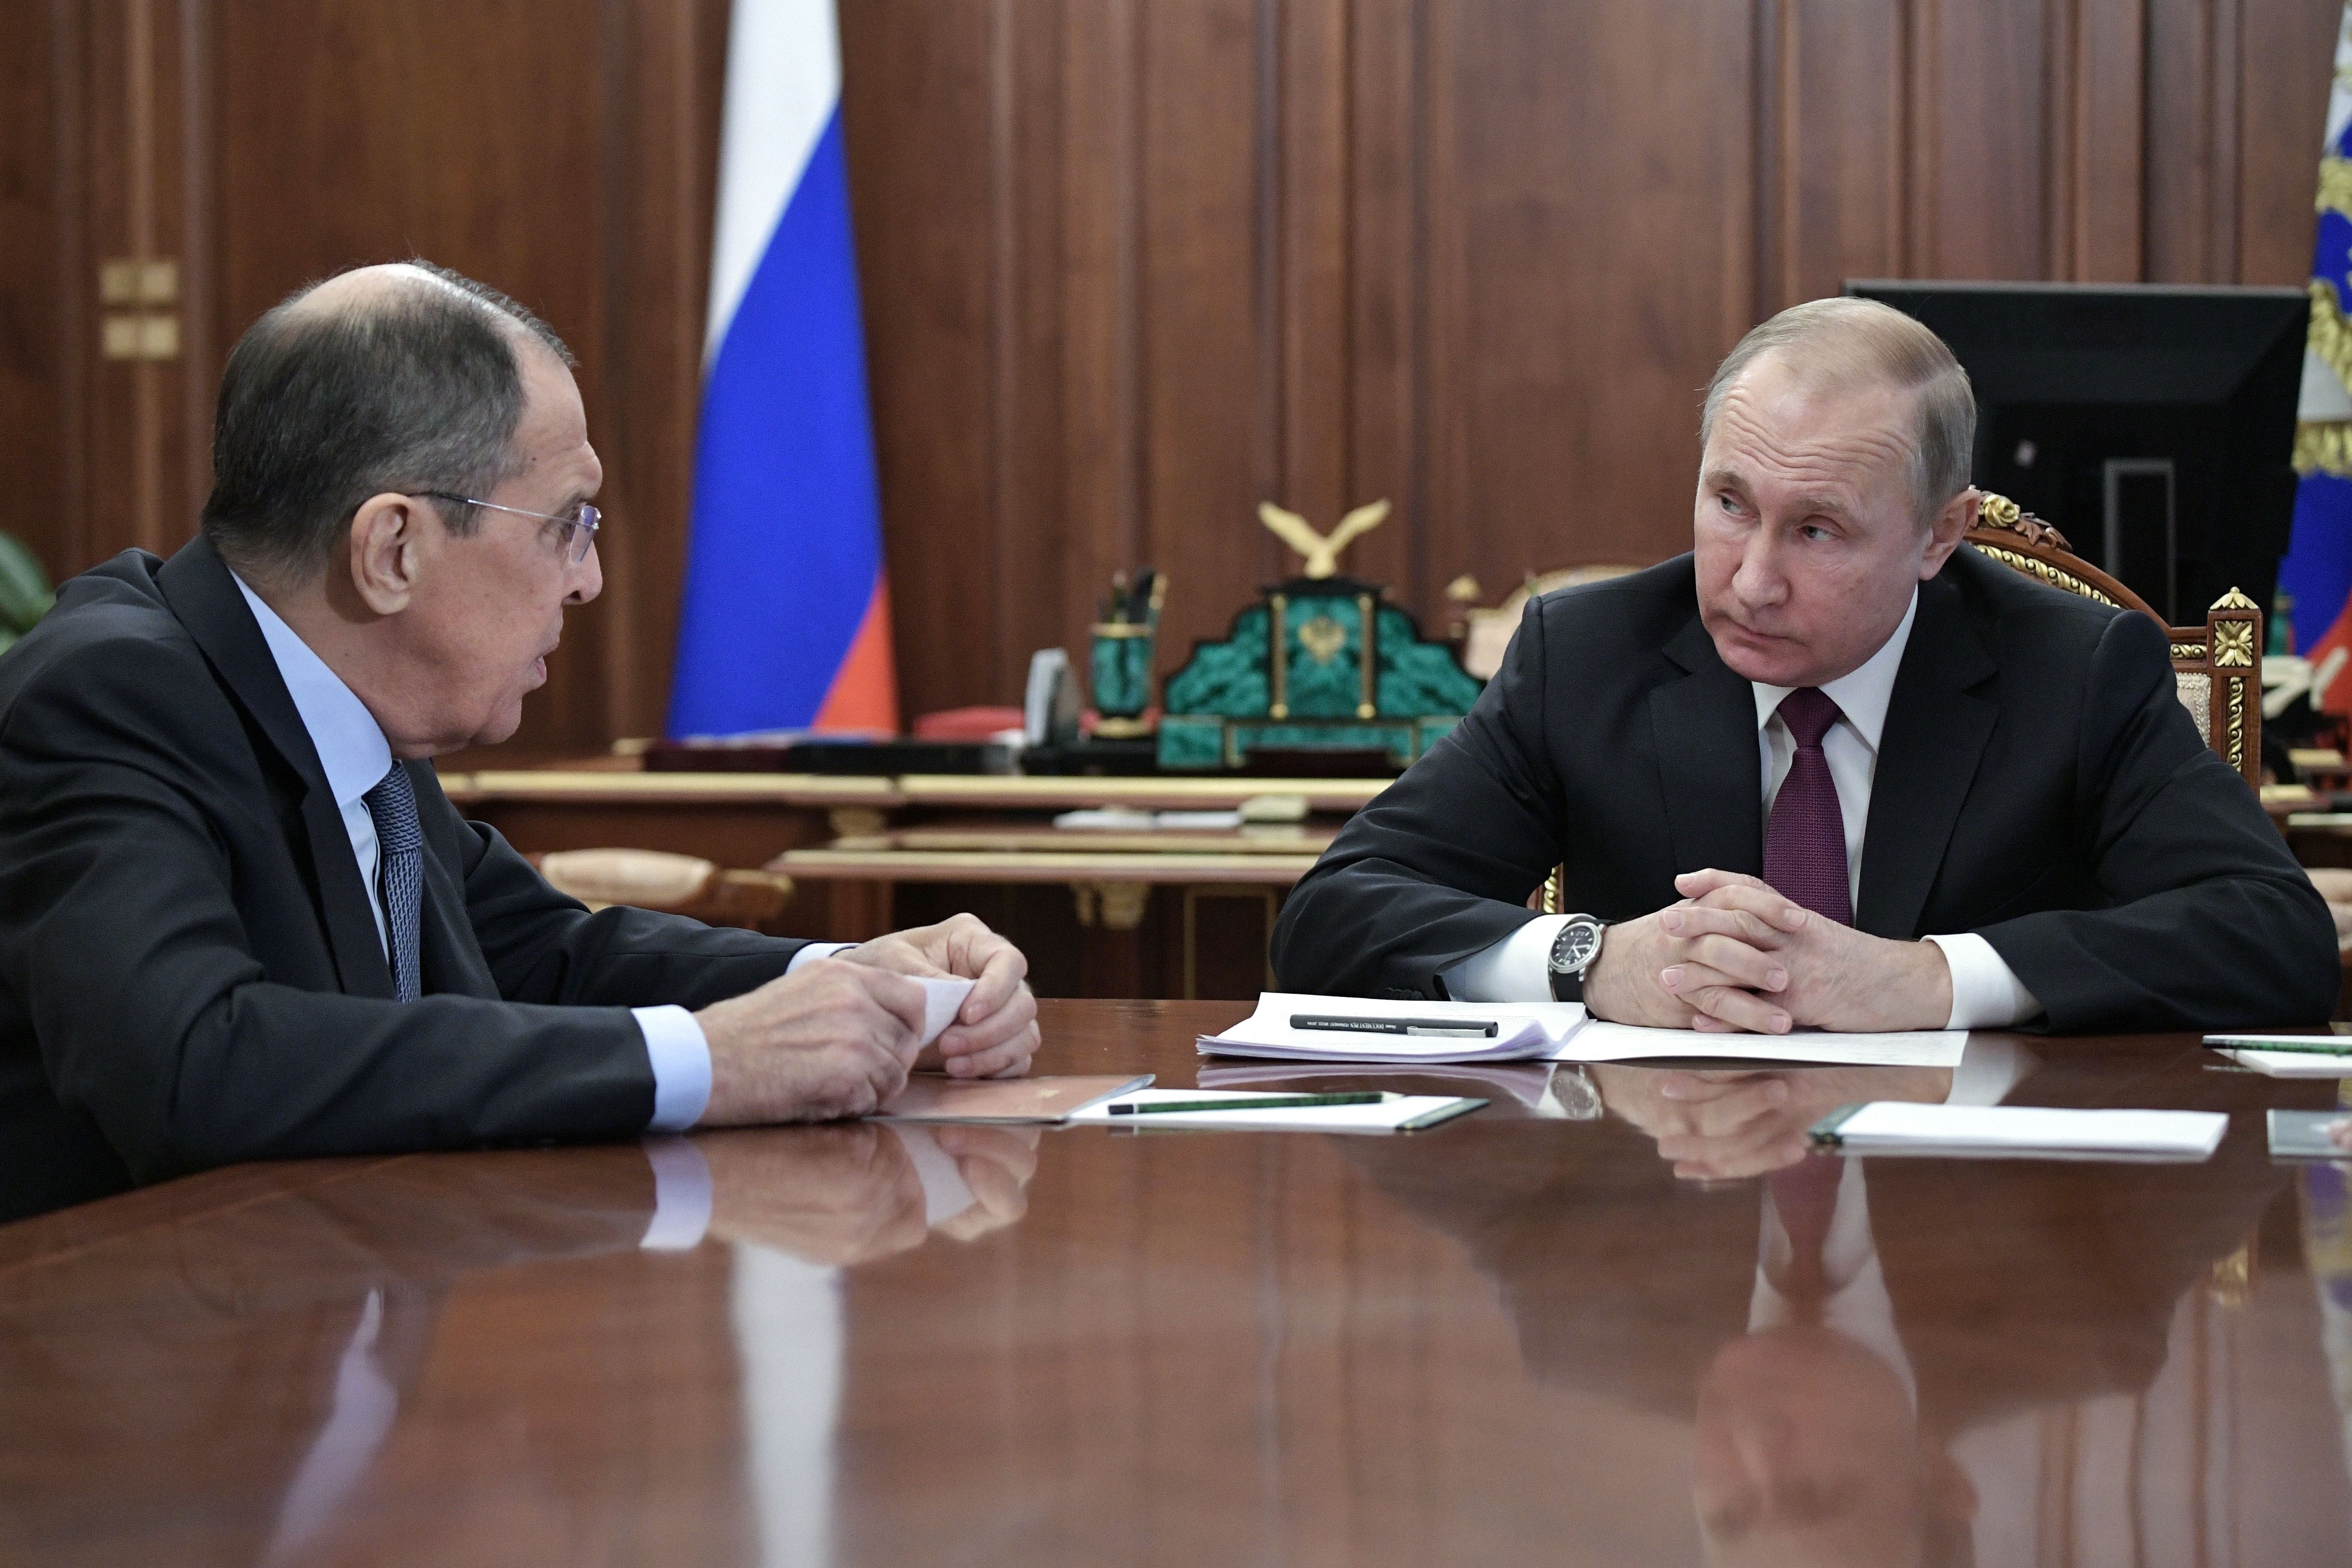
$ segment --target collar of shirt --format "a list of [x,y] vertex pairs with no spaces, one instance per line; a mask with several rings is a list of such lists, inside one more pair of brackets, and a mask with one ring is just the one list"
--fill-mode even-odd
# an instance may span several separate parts
[[[1891,695],[1916,616],[1918,594],[1916,585],[1904,616],[1885,643],[1863,666],[1821,688],[1837,705],[1846,721],[1875,755],[1878,749]],[[1774,717],[1780,703],[1792,689],[1751,681],[1759,732]]]
[[257,620],[305,729],[311,739],[338,808],[348,808],[382,780],[394,763],[388,742],[372,713],[333,670],[239,577],[236,584]]

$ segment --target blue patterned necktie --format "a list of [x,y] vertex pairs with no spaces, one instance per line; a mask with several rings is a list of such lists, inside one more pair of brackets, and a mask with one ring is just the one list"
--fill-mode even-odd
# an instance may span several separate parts
[[420,996],[421,827],[411,783],[404,765],[396,761],[385,776],[362,797],[375,826],[379,847],[380,884],[396,999],[405,1003]]

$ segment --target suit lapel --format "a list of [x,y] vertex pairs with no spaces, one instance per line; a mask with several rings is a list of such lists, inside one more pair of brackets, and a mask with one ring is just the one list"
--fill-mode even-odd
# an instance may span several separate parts
[[314,871],[320,917],[345,994],[390,998],[394,993],[369,892],[363,884],[345,826],[316,752],[257,622],[225,563],[201,534],[163,565],[157,577],[165,598],[222,679],[305,788],[299,806]]
[[1664,651],[1686,674],[1655,688],[1649,696],[1654,745],[1677,872],[1707,868],[1759,875],[1762,862],[1761,770],[1752,686],[1724,665],[1696,613]]
[[1997,664],[1966,615],[1958,590],[1939,577],[1921,585],[1917,616],[1895,680],[1881,740],[1864,839],[1857,926],[1869,933],[1897,940],[1911,939],[1998,716],[1997,704],[1970,692],[1997,674]]

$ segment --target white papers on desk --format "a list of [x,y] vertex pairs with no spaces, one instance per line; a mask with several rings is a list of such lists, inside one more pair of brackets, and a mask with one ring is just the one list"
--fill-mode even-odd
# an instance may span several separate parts
[[2248,1069],[2271,1077],[2287,1079],[2352,1079],[2352,1038],[2336,1034],[2265,1035],[2258,1034],[2210,1034],[2204,1037],[2205,1045]]
[[2284,1079],[2352,1079],[2352,1053],[2326,1053],[2274,1051],[2256,1049],[2215,1047],[2219,1053],[2248,1069],[2266,1076]]
[[1112,1105],[1160,1101],[1255,1100],[1266,1098],[1263,1092],[1203,1089],[1144,1089],[1077,1111],[1066,1119],[1069,1125],[1099,1125],[1134,1131],[1182,1130],[1385,1133],[1414,1130],[1414,1124],[1435,1125],[1486,1105],[1484,1099],[1391,1094],[1377,1104],[1269,1107],[1265,1109],[1113,1115]]
[[[1586,1022],[1585,1009],[1576,1003],[1490,1004],[1407,1002],[1267,992],[1251,1016],[1215,1036],[1201,1036],[1196,1042],[1202,1054],[1293,1060],[1377,1062],[1395,1066],[1538,1058],[1554,1050]],[[1465,1037],[1423,1037],[1292,1028],[1289,1020],[1296,1015],[1385,1019],[1444,1019],[1449,1022],[1497,1025],[1495,1036]]]
[[[1796,1033],[1774,1036],[1641,1027],[1590,1019],[1581,1005],[1567,1003],[1438,1003],[1266,993],[1250,1017],[1215,1036],[1199,1037],[1202,1054],[1293,1060],[1375,1062],[1394,1066],[1520,1060],[1589,1063],[1682,1058],[1744,1062],[1952,1068],[1960,1063],[1967,1038],[1965,1031],[1922,1031],[1879,1034]],[[1298,1014],[1376,1018],[1425,1018],[1498,1025],[1492,1038],[1445,1038],[1293,1029],[1288,1020]]]
[[1816,1145],[1858,1154],[2201,1163],[2213,1153],[2228,1127],[2224,1113],[2179,1110],[1961,1106],[1877,1101],[1843,1110],[1817,1124],[1811,1135]]
[[1794,1032],[1780,1036],[1746,1033],[1706,1033],[1691,1030],[1644,1027],[1593,1020],[1552,1053],[1548,1059],[1585,1063],[1630,1062],[1660,1058],[1713,1058],[1757,1063],[1956,1068],[1961,1061],[1967,1041],[1966,1030],[1877,1033]]

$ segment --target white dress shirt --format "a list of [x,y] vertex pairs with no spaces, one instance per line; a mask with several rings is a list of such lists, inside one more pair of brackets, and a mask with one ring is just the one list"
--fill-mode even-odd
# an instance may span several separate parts
[[[389,743],[371,712],[333,670],[239,577],[237,585],[252,611],[315,750],[347,831],[382,941],[386,931],[378,884],[379,847],[374,824],[364,798],[394,763]],[[694,1125],[706,1107],[712,1084],[708,1042],[692,1014],[680,1005],[632,1008],[644,1037],[656,1089],[650,1131],[675,1131]],[[786,973],[808,959],[841,951],[851,944],[813,943],[795,953]]]
[[[1863,852],[1878,751],[1892,692],[1916,616],[1916,588],[1902,620],[1885,643],[1862,667],[1820,688],[1837,704],[1842,715],[1823,737],[1823,752],[1837,790],[1843,821],[1853,906],[1859,909]],[[1952,1003],[1947,1028],[1996,1028],[2021,1023],[2042,1012],[2041,1005],[1983,936],[1974,933],[1927,936],[1942,950],[1951,976]],[[1566,915],[1539,917],[1506,938],[1443,972],[1447,992],[1456,999],[1496,1002],[1542,1000],[1550,997],[1549,952]],[[1793,760],[1795,742],[1776,710],[1790,689],[1752,682],[1759,730],[1762,812],[1768,825],[1771,805]]]

